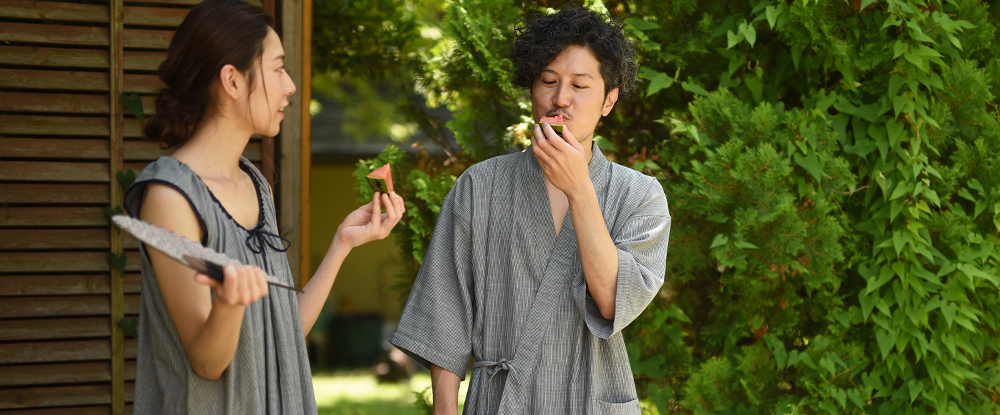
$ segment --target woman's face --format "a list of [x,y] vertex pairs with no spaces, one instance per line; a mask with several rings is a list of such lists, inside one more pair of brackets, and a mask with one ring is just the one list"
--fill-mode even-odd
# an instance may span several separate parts
[[284,68],[284,51],[279,38],[274,30],[270,29],[264,41],[263,53],[253,81],[253,86],[249,97],[250,115],[250,121],[253,125],[253,133],[271,137],[277,135],[280,130],[280,122],[284,117],[284,110],[289,104],[288,97],[296,91],[296,87]]

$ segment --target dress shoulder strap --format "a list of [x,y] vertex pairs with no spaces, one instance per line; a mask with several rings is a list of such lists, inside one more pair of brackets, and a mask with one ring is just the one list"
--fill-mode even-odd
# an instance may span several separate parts
[[150,184],[160,184],[168,186],[176,190],[187,199],[203,230],[202,245],[211,246],[216,238],[215,231],[209,224],[218,224],[219,209],[215,209],[210,191],[201,179],[185,164],[170,156],[161,156],[160,158],[146,166],[126,192],[124,200],[124,208],[127,214],[138,218],[146,190]]

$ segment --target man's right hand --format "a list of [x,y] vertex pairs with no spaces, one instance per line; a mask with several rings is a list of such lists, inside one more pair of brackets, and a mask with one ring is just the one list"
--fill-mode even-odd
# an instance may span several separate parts
[[457,415],[457,402],[459,385],[461,380],[457,375],[432,363],[431,368],[433,399],[433,415]]

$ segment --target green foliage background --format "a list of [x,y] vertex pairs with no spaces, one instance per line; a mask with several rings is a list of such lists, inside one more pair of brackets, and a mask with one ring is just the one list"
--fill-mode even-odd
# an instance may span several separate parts
[[[599,143],[614,160],[657,177],[667,193],[674,222],[664,288],[645,313],[624,332],[641,397],[660,413],[779,414],[793,413],[948,414],[998,412],[998,359],[1000,190],[1000,112],[996,98],[1000,82],[997,23],[1000,6],[973,0],[748,0],[640,0],[585,4],[621,18],[640,52],[640,96],[621,103],[598,127]],[[439,38],[385,35],[364,40],[379,67],[400,79],[401,110],[429,136],[440,137],[449,129],[456,142],[440,139],[449,157],[409,156],[392,145],[377,158],[359,163],[358,176],[390,161],[408,208],[403,224],[395,232],[408,263],[401,280],[403,299],[418,269],[441,202],[459,173],[474,162],[525,147],[530,117],[527,96],[510,85],[510,63],[505,60],[513,24],[529,14],[548,12],[545,1],[457,0],[449,2],[404,2],[402,7],[431,13],[382,13],[382,26],[439,29]],[[363,78],[362,61],[342,44],[315,58],[317,67]],[[445,126],[405,101],[417,98],[432,107],[445,104],[455,115]],[[316,31],[329,30],[317,5]],[[331,1],[349,10],[362,4]]]

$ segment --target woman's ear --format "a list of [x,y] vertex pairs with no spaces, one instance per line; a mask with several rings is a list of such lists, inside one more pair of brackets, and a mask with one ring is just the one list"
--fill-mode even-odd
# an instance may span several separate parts
[[247,87],[243,74],[230,64],[226,64],[220,71],[220,84],[227,95],[234,100],[239,100],[241,96],[245,94],[245,90]]

